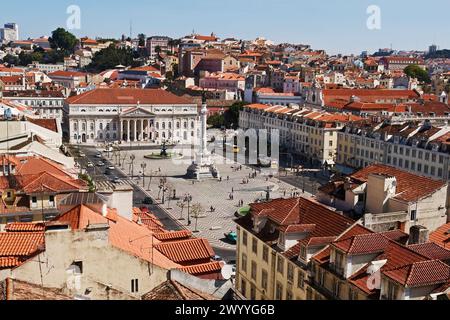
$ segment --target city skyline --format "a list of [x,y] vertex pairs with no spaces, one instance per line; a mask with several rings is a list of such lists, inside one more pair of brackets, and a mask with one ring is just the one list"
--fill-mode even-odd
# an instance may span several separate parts
[[[309,44],[316,49],[324,49],[329,53],[357,54],[363,51],[373,52],[381,48],[390,48],[401,50],[426,50],[430,44],[435,44],[442,48],[450,47],[450,30],[445,28],[445,14],[450,8],[450,3],[440,0],[432,0],[428,6],[419,7],[408,1],[401,0],[394,3],[386,1],[351,0],[343,2],[327,3],[316,2],[312,3],[300,0],[284,0],[275,2],[247,0],[243,4],[234,0],[228,1],[226,5],[217,1],[194,0],[186,2],[176,0],[169,3],[160,3],[152,1],[132,0],[125,3],[114,3],[105,8],[103,4],[81,0],[76,3],[69,1],[63,1],[56,3],[28,3],[29,9],[25,12],[19,8],[17,3],[6,3],[0,15],[0,23],[15,22],[19,24],[21,38],[47,36],[58,27],[65,27],[68,17],[67,8],[72,5],[77,5],[81,10],[81,29],[69,30],[79,37],[119,37],[123,34],[129,36],[131,24],[133,36],[142,33],[148,35],[165,35],[177,38],[195,31],[200,34],[209,34],[213,32],[222,38],[236,37],[248,40],[264,37],[278,43],[284,42]],[[380,7],[380,29],[370,30],[367,26],[367,21],[372,15],[366,11],[373,5]],[[421,17],[435,16],[424,24],[419,24]],[[105,21],[101,25],[97,21]]]

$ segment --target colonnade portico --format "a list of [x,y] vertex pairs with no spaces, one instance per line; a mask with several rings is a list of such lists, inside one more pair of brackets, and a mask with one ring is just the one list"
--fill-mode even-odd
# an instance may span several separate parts
[[156,134],[154,130],[154,120],[152,119],[138,118],[140,119],[125,119],[121,118],[120,121],[120,133],[121,141],[130,142],[148,142],[152,141],[156,139]]

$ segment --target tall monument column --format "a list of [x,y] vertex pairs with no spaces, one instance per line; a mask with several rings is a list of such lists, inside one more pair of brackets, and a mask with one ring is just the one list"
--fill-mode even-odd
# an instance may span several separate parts
[[198,180],[216,178],[216,179],[220,178],[220,174],[215,165],[212,159],[210,154],[207,149],[207,107],[206,98],[203,93],[202,106],[200,116],[201,127],[199,148],[195,156],[195,159],[192,164],[187,171],[187,177]]

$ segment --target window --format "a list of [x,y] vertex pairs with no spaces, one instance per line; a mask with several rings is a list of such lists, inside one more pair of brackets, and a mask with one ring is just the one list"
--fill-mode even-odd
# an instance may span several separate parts
[[281,274],[285,273],[284,272],[284,261],[282,257],[278,256],[277,261],[277,271]]
[[263,290],[267,290],[268,286],[268,274],[266,270],[262,270],[261,279],[261,285]]
[[266,246],[264,246],[263,249],[263,260],[268,263],[269,251],[268,247]]
[[251,278],[256,281],[257,273],[257,266],[256,262],[252,261],[251,266]]
[[309,287],[308,286],[307,291],[306,300],[313,300],[312,297],[313,297],[313,293],[311,288]]
[[139,286],[138,279],[132,279],[131,282],[131,292],[134,293],[138,293],[139,291]]
[[348,299],[351,300],[358,300],[358,296],[357,291],[356,293],[353,289],[349,288],[349,295]]
[[33,196],[32,199],[31,203],[32,201],[32,208],[36,208],[37,206],[37,197],[35,196]]
[[303,289],[304,287],[304,273],[300,270],[298,270],[298,276],[297,283],[297,287]]
[[71,265],[75,267],[75,273],[78,274],[83,274],[83,261],[74,261]]
[[390,300],[396,300],[397,294],[397,289],[396,285],[389,281],[388,288],[388,294],[387,298]]
[[275,299],[278,300],[282,300],[283,287],[281,283],[277,282],[276,287],[276,295]]
[[241,265],[242,271],[246,273],[247,271],[247,257],[244,253],[242,256],[242,260]]
[[417,210],[411,210],[410,215],[410,220],[412,221],[416,221],[417,217]]
[[245,296],[246,294],[246,290],[247,292],[246,287],[246,282],[243,278],[241,281],[241,293]]
[[288,263],[287,274],[287,278],[289,282],[293,282],[294,280],[294,268],[292,264],[290,263]]
[[333,295],[338,298],[340,294],[340,283],[336,278],[333,285]]
[[52,195],[50,195],[49,198],[49,206],[53,207],[55,204],[55,197]]
[[257,254],[258,250],[258,243],[256,238],[253,238],[252,241],[252,252],[256,254]]
[[250,299],[251,300],[256,300],[256,287],[252,284],[251,286]]
[[324,273],[322,269],[319,269],[318,272],[318,277],[319,285],[323,286],[324,284]]
[[243,245],[246,246],[247,246],[247,238],[248,236],[246,231],[244,229],[243,232],[243,240],[242,238],[243,242]]

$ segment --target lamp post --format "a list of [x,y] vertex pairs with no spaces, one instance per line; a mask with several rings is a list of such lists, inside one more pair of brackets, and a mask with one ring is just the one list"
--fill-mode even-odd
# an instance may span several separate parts
[[142,173],[143,183],[143,187],[145,187],[145,172],[147,165],[144,161],[142,164],[141,162]]
[[189,193],[184,195],[184,202],[187,202],[188,205],[187,210],[188,208],[188,220],[187,222],[189,227],[191,225],[190,214],[190,202],[191,204],[193,197],[192,199],[192,195],[190,195]]
[[130,170],[131,178],[135,177],[134,176],[134,162],[136,158],[136,157],[133,153],[130,157],[131,162],[130,165]]

